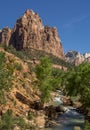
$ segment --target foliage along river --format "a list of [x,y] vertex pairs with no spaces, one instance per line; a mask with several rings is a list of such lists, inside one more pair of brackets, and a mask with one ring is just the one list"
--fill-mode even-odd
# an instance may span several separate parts
[[79,130],[82,130],[84,127],[84,123],[85,119],[84,121],[84,116],[81,114],[77,112],[76,111],[74,108],[66,107],[64,108],[67,108],[67,111],[58,117],[57,121],[59,124],[60,125],[50,128],[45,128],[42,130],[74,130],[75,125],[76,127],[80,127],[81,129]]

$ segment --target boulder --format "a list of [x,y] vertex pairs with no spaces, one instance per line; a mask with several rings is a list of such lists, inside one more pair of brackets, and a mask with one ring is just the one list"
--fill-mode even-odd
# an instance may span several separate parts
[[26,104],[30,106],[31,106],[32,102],[31,103],[30,98],[29,100],[26,96],[19,92],[15,92],[17,93],[15,95],[18,100],[24,104]]
[[57,111],[55,112],[63,112],[64,114],[65,110],[63,106],[56,106],[55,110]]
[[45,115],[50,119],[52,119],[56,117],[57,115],[56,111],[56,107],[52,105],[48,106],[46,106],[44,110],[45,110]]
[[64,96],[62,97],[63,103],[64,105],[69,106],[73,106],[73,101],[68,97]]
[[75,125],[74,130],[80,130],[82,129],[78,126],[76,126]]
[[31,103],[33,104],[31,105],[33,109],[38,110],[42,110],[43,108],[43,104],[39,101],[35,101]]

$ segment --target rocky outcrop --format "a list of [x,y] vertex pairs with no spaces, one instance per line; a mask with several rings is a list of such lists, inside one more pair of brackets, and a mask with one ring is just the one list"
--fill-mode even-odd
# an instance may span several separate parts
[[90,53],[85,53],[84,55],[83,53],[84,61],[85,62],[90,62]]
[[29,99],[19,92],[16,92],[16,95],[15,95],[17,99],[21,102],[30,106],[31,105],[31,101]]
[[71,64],[76,66],[82,63],[83,62],[90,62],[90,53],[86,53],[81,55],[79,52],[75,51],[68,51],[65,55],[66,62],[72,63]]
[[89,121],[90,124],[90,110],[81,105],[80,107],[77,107],[76,111],[84,115],[85,116],[85,120]]
[[10,41],[12,30],[10,28],[6,27],[4,28],[2,28],[4,29],[0,31],[0,43],[2,43],[4,45],[8,46]]
[[52,27],[46,26],[44,27],[42,23],[42,21],[38,14],[33,12],[32,10],[26,10],[26,11],[22,17],[21,17],[17,20],[15,25],[13,29],[12,30],[12,34],[11,31],[9,28],[5,29],[2,30],[0,34],[0,43],[12,44],[17,50],[26,49],[26,48],[30,48],[38,50],[42,50],[48,53],[50,53],[62,59],[64,59],[64,54],[62,46],[60,39],[58,35],[57,29],[54,27],[50,28]]

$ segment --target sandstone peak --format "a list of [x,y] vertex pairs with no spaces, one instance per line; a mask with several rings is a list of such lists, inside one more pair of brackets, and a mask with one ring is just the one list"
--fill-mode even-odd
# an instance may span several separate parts
[[39,15],[32,10],[28,9],[24,12],[24,15],[28,16],[35,15]]
[[1,30],[3,31],[1,32],[0,33],[0,43],[6,43],[7,45],[11,44],[18,50],[29,48],[39,50],[41,50],[45,52],[53,54],[53,55],[58,57],[62,59],[64,59],[64,54],[60,38],[59,37],[57,30],[55,27],[44,26],[42,23],[42,21],[39,15],[33,11],[28,9],[27,9],[23,15],[23,16],[19,18],[16,22],[16,23],[13,29],[11,31],[9,28]]
[[72,51],[68,51],[65,55],[66,61],[72,64],[72,65],[76,65],[76,66],[82,63],[83,62],[90,62],[90,53],[80,54],[80,52],[74,51],[70,50]]

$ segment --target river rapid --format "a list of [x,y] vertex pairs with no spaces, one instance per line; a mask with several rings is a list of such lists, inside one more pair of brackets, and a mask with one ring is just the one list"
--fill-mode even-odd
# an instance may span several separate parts
[[[84,126],[84,121],[85,123],[84,117],[85,116],[77,112],[75,108],[68,106],[64,106],[63,104],[63,107],[65,107],[66,111],[58,116],[57,121],[57,123],[60,125],[50,128],[45,128],[41,130],[83,130]],[[60,94],[59,97],[55,98],[54,100],[55,104],[57,102],[60,106],[62,103],[62,102],[60,98]]]
[[57,122],[60,124],[58,126],[50,128],[45,128],[42,130],[74,130],[75,126],[76,127],[80,128],[76,130],[83,130],[84,126],[84,116],[83,115],[78,113],[79,112],[75,112],[77,111],[69,108],[70,109],[63,114],[58,117]]

